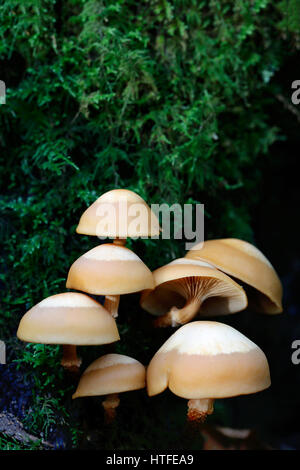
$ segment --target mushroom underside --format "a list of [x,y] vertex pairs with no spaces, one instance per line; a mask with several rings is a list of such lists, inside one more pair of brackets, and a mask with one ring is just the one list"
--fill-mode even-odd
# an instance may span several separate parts
[[166,282],[157,287],[154,291],[149,291],[142,302],[142,306],[150,313],[156,316],[163,317],[156,320],[156,326],[166,326],[170,325],[174,326],[186,323],[193,319],[198,313],[206,317],[222,315],[235,312],[245,308],[245,304],[242,300],[240,294],[237,289],[226,283],[218,279],[206,277],[196,277],[192,276],[178,279]]

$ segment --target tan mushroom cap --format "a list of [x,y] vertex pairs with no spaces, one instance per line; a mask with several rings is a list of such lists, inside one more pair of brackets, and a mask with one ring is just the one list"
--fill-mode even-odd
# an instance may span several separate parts
[[76,231],[81,234],[101,236],[114,238],[143,237],[158,236],[160,231],[158,219],[143,199],[137,194],[129,190],[123,189],[115,189],[104,194],[95,201],[82,215]]
[[141,389],[145,387],[145,367],[138,361],[128,356],[117,354],[108,354],[97,359],[86,369],[81,378],[76,391],[73,395],[73,399],[76,398],[86,396],[100,396]]
[[119,295],[136,292],[154,287],[154,283],[152,273],[139,257],[128,248],[112,244],[103,244],[92,249],[80,257],[74,262],[69,271],[67,281],[66,288],[71,288],[97,295]]
[[247,304],[247,297],[242,287],[225,274],[218,270],[208,263],[184,258],[179,258],[164,266],[155,270],[153,273],[154,282],[156,287],[153,291],[148,290],[143,292],[141,298],[141,307],[153,315],[160,316],[169,311],[173,306],[181,308],[185,305],[186,300],[200,298],[201,302],[200,311],[203,316],[218,315],[223,315],[240,311],[246,308]]
[[255,247],[249,243],[238,239],[220,239],[216,240],[209,240],[200,245],[198,250],[197,245],[187,253],[186,258],[206,261],[219,269],[256,289],[256,309],[263,312],[273,314],[282,312],[282,286],[277,274],[273,267],[266,257]]
[[153,357],[147,369],[147,387],[149,396],[157,395],[168,388],[175,394],[186,399],[222,398],[258,392],[270,386],[270,376],[268,362],[262,350],[246,337],[230,326],[221,323],[208,321],[197,321],[185,325],[178,329],[164,344]]
[[43,300],[28,311],[21,320],[17,333],[18,339],[28,342],[47,344],[82,345],[100,345],[114,342],[120,339],[115,320],[112,317],[98,302],[83,294],[79,293],[63,293],[51,296]]

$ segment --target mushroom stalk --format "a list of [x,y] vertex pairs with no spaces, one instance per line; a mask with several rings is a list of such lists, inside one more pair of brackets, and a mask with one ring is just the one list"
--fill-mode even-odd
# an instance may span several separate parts
[[193,319],[197,314],[201,306],[202,300],[201,298],[193,298],[188,300],[183,308],[179,309],[175,306],[172,307],[169,312],[157,318],[154,322],[154,327],[165,327],[170,326],[175,327],[187,323]]
[[125,246],[126,244],[127,239],[125,238],[120,238],[118,237],[113,240],[113,244],[120,246]]
[[120,299],[120,295],[107,295],[105,298],[104,304],[104,308],[110,313],[113,318],[119,317],[118,316],[118,310]]
[[[118,316],[118,310],[120,299],[120,295],[108,295],[105,297],[104,308],[111,314],[113,318],[117,318]],[[113,244],[120,246],[125,246],[126,244],[127,239],[125,238],[118,238],[118,237],[114,239]]]
[[106,396],[105,400],[101,403],[104,409],[105,416],[105,420],[107,424],[111,423],[115,419],[116,415],[116,408],[120,405],[120,401],[119,397],[117,393],[113,393],[115,394],[110,394]]
[[213,406],[214,402],[214,399],[192,399],[188,401],[188,412],[187,416],[189,421],[197,421],[201,423],[203,423],[206,419],[207,415],[208,415],[212,414],[214,410]]
[[81,360],[77,355],[77,350],[75,345],[63,345],[63,356],[61,361],[61,365],[67,370],[70,372],[74,373],[78,373],[82,361]]

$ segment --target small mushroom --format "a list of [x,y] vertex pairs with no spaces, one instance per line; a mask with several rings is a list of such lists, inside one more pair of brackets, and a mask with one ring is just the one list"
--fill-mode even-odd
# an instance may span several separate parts
[[80,397],[93,396],[102,396],[107,395],[102,404],[104,408],[106,421],[111,422],[115,417],[117,408],[120,402],[118,395],[119,393],[141,389],[145,387],[145,367],[138,361],[128,356],[117,354],[107,354],[94,361],[84,372],[80,380],[76,391],[73,395],[73,399]]
[[66,288],[71,288],[96,295],[106,295],[104,306],[111,314],[113,317],[117,317],[120,295],[138,292],[144,289],[150,289],[154,287],[154,283],[152,273],[139,257],[126,247],[109,244],[103,244],[92,249],[80,257],[74,262],[69,271],[67,281]]
[[249,243],[242,240],[229,238],[227,239],[209,240],[201,244],[197,245],[187,253],[186,258],[190,259],[206,261],[227,274],[250,286],[247,291],[249,302],[254,309],[263,313],[274,314],[282,312],[282,286],[277,274],[270,262],[257,248]]
[[48,344],[63,344],[63,357],[61,362],[63,367],[73,372],[77,372],[82,361],[77,357],[76,345],[100,345],[114,342],[120,339],[116,323],[107,310],[100,304],[86,295],[81,293],[68,292],[51,296],[43,300],[28,311],[21,319],[17,333],[18,338],[23,341],[35,343]]
[[155,284],[155,289],[151,291],[147,290],[142,293],[141,300],[141,307],[150,313],[159,317],[155,322],[155,326],[174,326],[186,323],[191,320],[200,312],[201,316],[223,315],[237,312],[246,308],[247,304],[247,298],[243,288],[229,277],[206,262],[192,260],[184,258],[180,258],[152,272]]
[[137,194],[132,191],[125,189],[116,189],[105,193],[94,202],[82,215],[76,231],[80,234],[92,235],[112,238],[116,240],[120,243],[125,243],[127,237],[150,237],[158,236],[160,231],[159,223],[157,218],[143,199]]
[[[125,189],[115,189],[105,193],[101,196],[84,212],[76,229],[77,233],[96,236],[113,238],[113,244],[121,246],[125,246],[127,237],[137,238],[138,237],[158,237],[160,232],[159,222],[157,218],[143,199],[137,194],[132,191]],[[113,316],[117,317],[120,296],[107,294],[104,305],[109,310]],[[145,275],[141,276],[144,280]],[[123,294],[128,292],[119,292]],[[80,289],[89,292],[88,290]],[[138,290],[129,291],[134,292]]]
[[232,327],[221,323],[209,321],[195,321],[187,324],[178,329],[163,345],[153,357],[147,369],[147,387],[149,396],[155,396],[168,388],[175,394],[188,400],[188,420],[204,421],[207,415],[213,413],[213,407],[214,399],[230,397],[258,392],[270,386],[270,376],[268,362],[262,350],[246,337]]

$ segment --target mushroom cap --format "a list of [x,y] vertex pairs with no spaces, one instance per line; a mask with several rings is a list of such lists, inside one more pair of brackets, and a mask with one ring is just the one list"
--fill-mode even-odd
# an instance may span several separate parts
[[145,375],[146,377],[145,367],[138,361],[128,356],[117,354],[107,354],[94,361],[84,372],[80,380],[76,391],[73,395],[73,399],[76,398],[86,396],[99,396],[141,389],[145,387]]
[[217,398],[222,398],[258,392],[270,386],[270,374],[267,360],[262,350],[246,337],[232,327],[221,323],[208,321],[195,321],[187,324],[178,329],[163,345],[153,357],[147,369],[147,385],[149,397],[163,392],[167,387],[175,394],[186,399]]
[[45,344],[98,345],[110,343],[117,341],[120,339],[117,327],[115,321],[106,309],[100,304],[86,295],[81,293],[68,292],[51,296],[43,300],[28,311],[21,319],[17,333],[18,339],[28,342]]
[[174,306],[179,308],[183,307],[187,299],[202,297],[202,302],[200,310],[202,315],[206,316],[217,315],[223,315],[240,311],[246,308],[247,304],[247,297],[242,287],[225,274],[218,270],[213,266],[206,262],[183,258],[179,258],[164,266],[155,270],[153,274],[155,289],[151,291],[147,290],[143,292],[140,301],[142,308],[154,315],[162,315],[166,313]]
[[143,199],[137,194],[129,190],[123,189],[116,189],[107,192],[98,198],[83,214],[80,219],[76,232],[81,234],[101,236],[114,238],[141,237],[151,237],[158,236],[160,231],[159,223],[157,218]]
[[75,289],[97,295],[121,295],[140,291],[144,289],[150,289],[154,287],[153,277],[151,272],[138,256],[129,249],[125,247],[112,244],[102,244],[92,249],[80,257],[74,262],[69,271],[66,286]]
[[198,250],[197,245],[187,253],[186,258],[206,261],[228,274],[256,289],[255,301],[257,310],[267,313],[273,314],[282,312],[282,286],[277,274],[273,267],[266,257],[255,247],[249,243],[238,239],[227,239],[209,240],[200,245]]

